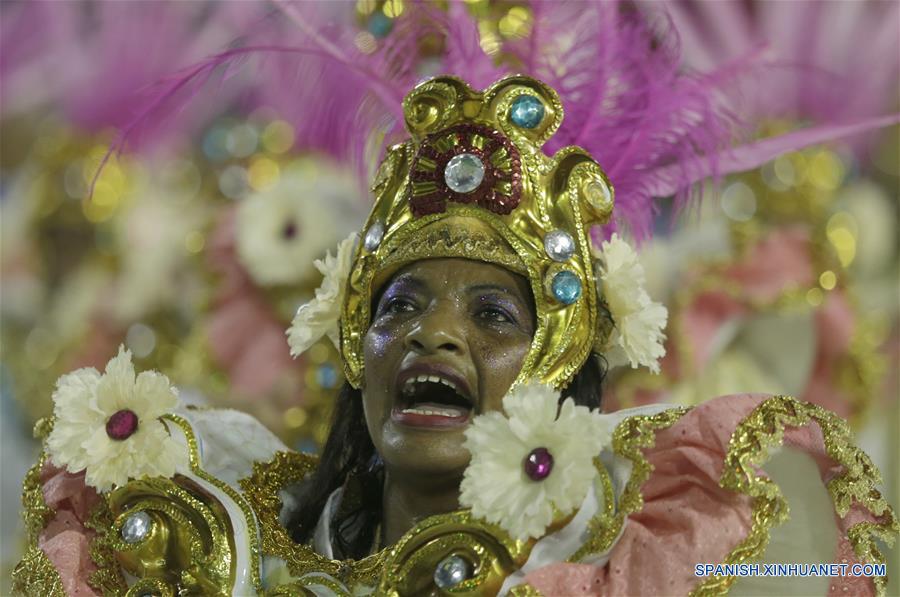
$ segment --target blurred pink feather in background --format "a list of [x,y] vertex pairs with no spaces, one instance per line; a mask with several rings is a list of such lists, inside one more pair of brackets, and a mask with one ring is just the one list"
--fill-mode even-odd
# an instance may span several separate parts
[[[413,2],[396,23],[394,32],[371,52],[362,51],[355,42],[358,29],[338,4],[280,1],[276,5],[280,10],[247,30],[232,47],[169,78],[143,112],[123,128],[114,148],[120,150],[143,130],[157,126],[160,119],[190,102],[214,72],[236,72],[250,57],[261,61],[261,67],[241,78],[242,84],[253,89],[257,101],[278,104],[298,131],[297,147],[326,152],[355,165],[364,185],[376,162],[371,141],[401,139],[400,100],[418,79],[413,49],[420,37],[438,30],[446,46],[433,72],[462,74],[466,79],[487,81],[512,70],[542,79],[559,90],[567,115],[560,131],[547,147],[550,152],[565,144],[579,144],[595,156],[608,173],[616,191],[616,217],[639,239],[650,235],[655,198],[675,195],[683,206],[694,184],[705,178],[753,168],[789,150],[881,126],[892,120],[822,119],[803,132],[740,146],[756,122],[736,123],[724,102],[725,91],[778,69],[752,45],[726,64],[703,73],[684,70],[679,36],[664,12],[640,13],[619,2],[533,2],[534,21],[529,39],[507,41],[498,54],[513,57],[502,67],[475,42],[476,29],[462,2],[451,2],[446,14],[422,2]],[[794,77],[810,69],[793,70]]]
[[[665,4],[682,37],[685,63],[694,68],[708,69],[737,58],[753,48],[760,49],[765,69],[745,79],[738,91],[736,108],[752,119],[774,118],[843,124],[881,115],[898,107],[897,73],[900,68],[900,37],[896,34],[900,21],[900,3],[882,0],[837,1],[795,0],[789,2],[769,1],[749,3],[738,0],[721,0],[714,2],[676,0]],[[857,152],[865,150],[871,135],[854,136],[852,146]],[[658,4],[651,2],[645,5],[650,12],[656,10]]]
[[[38,2],[10,3],[8,15],[4,15],[0,70],[4,118],[13,112],[29,110],[51,103],[73,124],[87,132],[127,128],[137,115],[151,111],[160,85],[165,85],[166,76],[227,44],[241,31],[252,28],[261,17],[263,5],[253,3],[91,2]],[[130,148],[134,150],[168,141],[171,135],[180,136],[202,129],[215,114],[210,111],[213,98],[190,105],[190,111],[173,110],[160,120],[148,120],[148,125],[130,135]],[[215,98],[217,113],[222,112],[234,98],[226,93]]]

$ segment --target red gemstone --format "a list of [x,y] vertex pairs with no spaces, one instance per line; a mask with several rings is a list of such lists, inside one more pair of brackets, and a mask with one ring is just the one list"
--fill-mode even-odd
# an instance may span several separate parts
[[138,428],[138,417],[132,410],[124,409],[116,412],[109,418],[106,424],[106,431],[108,436],[114,440],[124,440],[131,436]]
[[546,448],[540,447],[531,451],[524,461],[524,467],[526,475],[534,481],[541,481],[548,477],[552,470],[553,466],[553,456]]

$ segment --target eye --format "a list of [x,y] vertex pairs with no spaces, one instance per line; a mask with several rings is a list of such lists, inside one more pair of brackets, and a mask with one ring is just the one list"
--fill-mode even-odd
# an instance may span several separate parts
[[503,309],[495,306],[481,308],[476,314],[479,318],[493,322],[502,323],[515,323],[515,319]]
[[404,297],[393,297],[386,302],[381,310],[382,314],[393,314],[406,313],[414,311],[416,307],[412,300]]

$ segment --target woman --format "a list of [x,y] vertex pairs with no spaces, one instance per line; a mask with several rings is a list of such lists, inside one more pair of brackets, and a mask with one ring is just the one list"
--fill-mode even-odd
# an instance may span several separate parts
[[[317,266],[326,276],[313,301],[299,310],[288,336],[295,355],[326,334],[340,347],[347,381],[321,461],[289,451],[254,421],[235,412],[183,410],[162,375],[135,372],[124,350],[103,374],[83,369],[61,379],[55,397],[55,420],[44,427],[46,455],[26,480],[25,497],[31,544],[15,578],[23,592],[126,590],[131,594],[215,593],[318,594],[666,594],[723,592],[733,585],[750,592],[854,593],[884,590],[879,568],[854,565],[881,563],[872,538],[895,534],[898,523],[874,486],[880,479],[866,456],[851,445],[845,423],[819,408],[784,397],[732,396],[687,411],[656,406],[605,415],[598,413],[602,364],[658,367],[666,311],[648,297],[634,252],[616,234],[592,251],[591,227],[609,222],[613,191],[597,163],[580,148],[565,147],[548,158],[541,149],[563,120],[556,91],[535,80],[513,75],[477,92],[455,77],[434,78],[411,91],[402,104],[411,140],[390,148],[374,183],[375,204],[359,242],[351,237]],[[800,576],[766,576],[764,564],[806,564]]]

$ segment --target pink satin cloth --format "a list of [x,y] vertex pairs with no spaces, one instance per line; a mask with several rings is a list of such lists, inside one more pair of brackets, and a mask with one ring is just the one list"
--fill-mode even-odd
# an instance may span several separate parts
[[236,210],[226,211],[220,220],[212,237],[209,253],[210,266],[222,276],[212,312],[207,322],[207,334],[211,355],[227,373],[231,386],[236,393],[248,396],[258,396],[269,392],[284,373],[298,366],[290,356],[283,323],[279,321],[265,297],[252,281],[237,258],[235,242],[235,224]]
[[74,475],[47,463],[41,471],[41,478],[45,503],[56,512],[39,536],[38,546],[48,557],[58,571],[67,595],[74,597],[99,595],[88,584],[89,576],[98,569],[91,559],[89,551],[90,543],[96,533],[85,526],[92,509],[100,499],[94,490],[85,486],[83,473]]
[[[695,407],[671,427],[656,434],[655,445],[643,452],[654,468],[641,490],[644,502],[642,509],[628,517],[623,533],[605,566],[560,563],[547,566],[528,575],[525,580],[546,596],[629,595],[686,595],[705,579],[695,577],[694,566],[698,563],[721,563],[735,546],[745,538],[751,527],[751,498],[719,487],[723,464],[733,429],[767,397],[759,395],[735,395],[716,399]],[[825,452],[821,430],[816,422],[800,428],[786,428],[783,445],[801,450],[814,458],[824,484],[843,470]],[[876,520],[868,511],[855,503],[845,517],[834,517],[842,538],[834,548],[833,563],[858,563],[846,536],[847,528],[860,522]],[[874,595],[874,586],[868,578],[833,578],[829,595]]]

